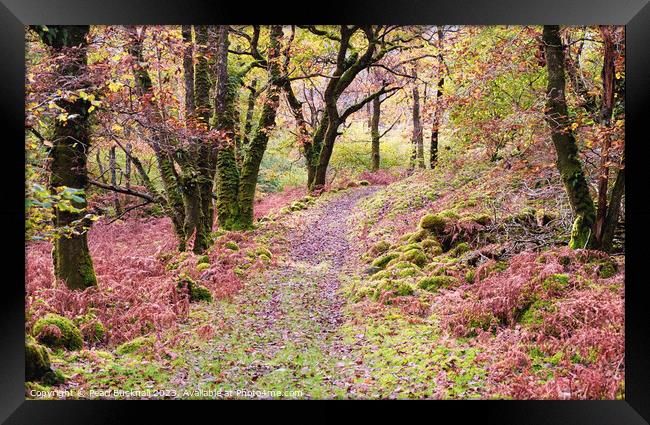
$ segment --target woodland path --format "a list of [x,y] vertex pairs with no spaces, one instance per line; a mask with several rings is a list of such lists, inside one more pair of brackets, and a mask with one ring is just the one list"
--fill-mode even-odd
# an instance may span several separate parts
[[[194,369],[178,376],[175,385],[208,390],[232,391],[233,398],[278,398],[317,398],[344,397],[351,384],[342,377],[343,364],[350,363],[350,348],[345,345],[338,331],[343,319],[342,308],[345,302],[339,293],[340,277],[354,262],[354,248],[347,238],[347,219],[358,201],[376,191],[376,187],[360,187],[345,191],[330,201],[310,208],[306,215],[298,215],[293,223],[288,223],[285,237],[291,252],[276,266],[248,284],[232,302],[221,302],[207,312],[218,329],[217,333],[201,351],[192,353]],[[236,391],[257,392],[253,395]]]

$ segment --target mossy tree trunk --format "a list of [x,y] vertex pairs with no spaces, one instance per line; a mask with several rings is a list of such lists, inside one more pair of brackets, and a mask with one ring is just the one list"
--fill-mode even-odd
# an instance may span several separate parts
[[379,126],[381,110],[381,102],[378,96],[372,102],[372,113],[370,121],[371,147],[372,171],[377,171],[380,167],[380,141]]
[[280,60],[281,39],[283,35],[282,26],[275,25],[270,27],[270,41],[267,60],[267,69],[270,85],[263,105],[259,122],[254,136],[253,136],[243,159],[242,169],[240,177],[239,197],[240,211],[240,225],[244,228],[250,228],[253,223],[253,205],[260,165],[268,143],[269,135],[275,126],[276,115],[279,104],[279,96],[282,84],[282,78],[279,60]]
[[413,167],[415,167],[416,159],[418,168],[425,168],[422,125],[420,113],[420,101],[419,90],[416,83],[412,88],[413,104],[412,112],[413,130],[412,140],[413,146]]
[[557,154],[557,166],[569,198],[570,204],[575,217],[569,245],[573,248],[584,248],[590,245],[593,237],[593,227],[596,217],[596,211],[582,167],[578,157],[578,151],[575,139],[570,126],[565,95],[564,50],[560,36],[559,26],[551,25],[545,25],[543,31],[543,41],[545,46],[546,64],[548,72],[547,101],[545,114],[546,120],[551,130],[553,143]]
[[438,149],[440,124],[442,116],[442,102],[444,82],[444,60],[442,51],[443,47],[443,30],[440,26],[437,31],[438,41],[437,69],[438,77],[436,97],[435,108],[432,116],[431,137],[429,161],[431,169],[435,168],[438,160]]
[[[86,190],[88,185],[87,164],[87,155],[90,145],[90,102],[79,97],[74,100],[61,99],[56,101],[57,106],[63,109],[67,116],[67,120],[55,119],[53,144],[50,154],[50,169],[49,184],[53,192],[59,186]],[[55,210],[55,227],[73,227],[77,230],[69,236],[63,235],[54,241],[53,257],[55,277],[64,281],[69,289],[84,289],[97,284],[93,264],[88,247],[86,231],[79,231],[80,226],[90,226],[83,220],[86,203],[85,198],[82,202],[72,201],[73,206],[82,211],[76,212],[64,211],[59,209]],[[87,37],[90,26],[49,26],[46,31],[44,27],[36,27],[43,42],[54,50],[55,54],[64,57],[64,62],[57,65],[56,73],[63,80],[81,81],[83,77],[87,61]],[[82,82],[78,89],[84,88]]]

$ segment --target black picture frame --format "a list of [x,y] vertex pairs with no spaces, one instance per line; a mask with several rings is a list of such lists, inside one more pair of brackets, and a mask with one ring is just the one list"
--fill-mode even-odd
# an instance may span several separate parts
[[[213,420],[219,420],[225,406],[194,402],[190,408],[186,402],[161,403],[153,401],[145,404],[128,401],[46,401],[24,400],[24,293],[25,252],[17,248],[24,244],[24,145],[18,141],[24,140],[24,29],[29,24],[130,24],[309,23],[320,24],[353,23],[448,24],[546,24],[579,25],[612,24],[626,26],[626,178],[627,182],[626,227],[626,392],[625,401],[480,401],[468,406],[469,401],[443,401],[434,406],[418,404],[386,409],[403,416],[414,409],[434,418],[451,418],[455,422],[472,420],[505,424],[647,424],[650,419],[650,301],[644,297],[646,252],[650,233],[650,197],[645,192],[648,186],[644,131],[647,125],[644,119],[650,90],[650,6],[647,0],[603,1],[578,0],[522,1],[510,0],[429,2],[413,0],[403,1],[306,2],[264,3],[209,2],[202,0],[64,0],[0,0],[0,38],[2,57],[0,69],[0,98],[4,160],[0,168],[0,220],[4,245],[0,320],[0,419],[9,424],[63,423],[68,424],[153,422],[172,418],[175,411],[184,414],[205,410]],[[340,415],[339,409],[319,409],[319,419]],[[268,405],[261,409],[234,408],[247,416],[256,411],[268,415]],[[363,406],[364,415],[385,410]],[[296,411],[280,404],[286,415]]]

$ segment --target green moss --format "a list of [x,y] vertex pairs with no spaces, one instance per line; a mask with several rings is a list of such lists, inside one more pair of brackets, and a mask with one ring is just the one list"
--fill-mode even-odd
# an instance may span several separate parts
[[564,289],[568,286],[569,282],[569,276],[565,274],[553,274],[545,279],[542,284],[542,286],[545,290],[550,291],[556,292],[560,291]]
[[474,269],[471,269],[466,272],[465,279],[467,283],[472,283],[474,282],[476,273]]
[[208,255],[202,255],[197,258],[197,264],[208,264],[210,263],[210,259]]
[[465,253],[471,250],[471,249],[468,243],[463,242],[458,244],[451,250],[450,250],[449,254],[454,257],[459,257]]
[[421,289],[428,290],[426,291],[434,292],[441,288],[446,288],[450,287],[454,285],[458,282],[457,278],[450,276],[430,276],[422,279],[418,281],[417,286]]
[[442,233],[446,226],[448,220],[444,217],[439,214],[427,214],[421,218],[419,223],[419,227],[430,231],[434,231],[437,233]]
[[417,265],[420,267],[424,266],[428,260],[424,252],[419,249],[412,249],[407,251],[402,255],[405,260]]
[[499,272],[506,271],[504,270],[508,269],[509,265],[507,261],[499,261],[494,264],[493,269],[494,271]]
[[[82,348],[83,344],[83,340],[82,335],[79,329],[71,320],[59,315],[50,313],[37,321],[34,325],[33,332],[38,341],[49,347],[56,348],[64,348],[68,350],[77,350]],[[59,332],[52,332],[50,327],[56,327]]]
[[180,289],[186,291],[189,297],[189,302],[203,301],[212,302],[212,295],[210,291],[205,287],[197,283],[191,278],[183,273],[178,276],[177,284]]
[[543,312],[551,312],[555,311],[555,307],[553,301],[549,300],[537,300],[528,307],[519,318],[519,322],[524,325],[538,325],[543,323]]
[[372,266],[381,269],[383,269],[390,261],[399,257],[399,253],[388,253],[376,259],[372,262]]
[[370,279],[374,281],[391,278],[393,276],[392,275],[391,271],[387,270],[382,270],[372,275]]
[[280,214],[288,214],[292,211],[290,207],[288,207],[284,206],[286,207],[282,207],[279,211]]
[[308,207],[303,202],[299,201],[294,201],[291,205],[290,207],[291,211],[296,211],[304,209]]
[[263,256],[268,258],[268,259],[272,258],[272,254],[270,250],[267,248],[263,246],[260,246],[255,249],[255,253],[256,255],[261,257]]
[[390,280],[386,279],[381,281],[377,286],[375,292],[375,299],[379,298],[380,295],[389,291],[393,292],[398,296],[407,296],[412,295],[414,291],[412,287],[407,283],[403,281],[399,280]]
[[117,355],[122,355],[131,354],[141,350],[143,347],[152,345],[154,341],[154,338],[150,336],[146,337],[145,336],[141,336],[129,341],[128,341],[118,346],[115,351]]
[[394,263],[390,265],[390,269],[398,269],[396,270],[403,269],[411,269],[416,267],[412,262],[406,261],[400,259],[399,261],[395,261]]
[[449,209],[448,210],[444,210],[438,213],[439,216],[443,218],[448,219],[455,220],[460,218],[460,216],[455,209]]
[[573,223],[569,245],[570,249],[582,249],[587,247],[591,235],[591,231],[590,227],[583,224],[583,216],[578,216]]
[[370,251],[374,254],[380,254],[384,253],[389,250],[391,245],[388,241],[382,240],[383,241],[379,241],[375,244],[373,246]]
[[28,381],[41,379],[46,373],[51,371],[51,365],[49,355],[47,349],[43,346],[37,343],[33,337],[26,335],[25,352],[25,379]]
[[535,217],[536,221],[539,226],[543,226],[558,218],[558,217],[557,213],[550,211],[542,209],[538,209],[535,213]]
[[212,295],[209,289],[201,285],[195,284],[191,286],[190,301],[201,301],[212,302]]
[[400,241],[405,241],[409,243],[413,243],[422,241],[430,236],[430,232],[428,230],[424,229],[419,229],[414,232],[406,233],[400,237]]
[[[468,328],[473,329],[481,329],[487,331],[493,324],[498,323],[498,320],[493,314],[489,313],[487,314],[483,314],[476,316],[470,318],[467,323]],[[476,332],[470,332],[470,335],[476,335]]]
[[66,379],[64,374],[58,370],[52,370],[47,372],[46,372],[42,379],[42,381],[45,385],[50,386],[59,385],[64,383]]
[[37,382],[31,382],[27,381],[29,382],[25,382],[25,386],[26,396],[33,397],[33,395],[37,392],[45,392],[49,391],[49,388],[40,384]]
[[82,334],[85,340],[90,343],[98,343],[104,341],[106,334],[106,329],[102,322],[96,317],[94,313],[90,312],[82,316],[78,316],[74,321],[79,327]]
[[524,207],[523,209],[513,215],[512,217],[515,221],[523,223],[529,222],[533,222],[535,219],[536,210],[534,208],[528,207]]
[[210,264],[208,263],[200,263],[196,265],[196,270],[200,272],[209,268],[210,268]]
[[613,261],[606,259],[597,262],[598,268],[598,277],[605,279],[613,277],[617,272],[617,265]]
[[239,251],[240,247],[239,246],[236,242],[232,241],[227,241],[224,245],[225,248],[235,251]]
[[402,252],[406,252],[414,249],[421,250],[422,248],[421,244],[416,242],[412,243],[409,243],[400,247],[399,246],[399,251]]
[[465,216],[460,219],[461,222],[474,222],[483,225],[487,225],[490,223],[492,219],[490,215],[486,213],[473,213],[475,214],[470,214]]
[[422,248],[426,250],[429,249],[436,247],[441,247],[441,246],[440,242],[436,239],[432,237],[430,237],[423,240],[422,240],[421,244]]

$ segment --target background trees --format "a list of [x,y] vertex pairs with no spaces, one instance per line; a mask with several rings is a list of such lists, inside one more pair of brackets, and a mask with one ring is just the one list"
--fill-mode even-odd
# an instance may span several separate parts
[[[178,239],[178,249],[202,253],[210,247],[215,224],[228,231],[254,227],[256,198],[294,184],[316,190],[363,171],[406,170],[411,162],[421,168],[462,160],[465,153],[481,151],[486,159],[507,169],[545,151],[551,133],[576,225],[572,245],[612,250],[615,230],[624,211],[624,29],[614,27],[546,28],[537,27],[375,26],[246,26],[182,26],[162,27],[36,27],[29,34],[27,127],[29,164],[36,164],[28,175],[29,236],[56,240],[56,257],[86,258],[85,232],[94,216],[107,215],[116,219],[141,209],[169,216]],[[93,282],[92,276],[72,278],[61,258],[58,276],[67,276],[73,286],[85,287]],[[94,202],[87,208],[84,192],[101,196],[109,190],[111,203]],[[45,192],[42,168],[51,173],[50,190]],[[546,165],[537,171],[551,178]],[[80,255],[63,254],[70,246]],[[48,214],[56,216],[56,223],[50,223]]]

